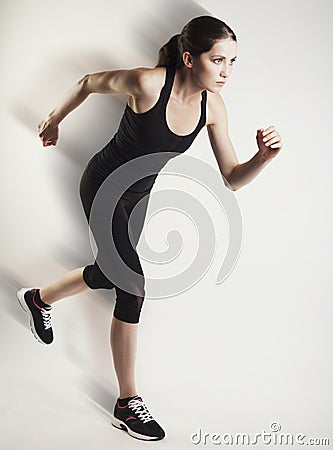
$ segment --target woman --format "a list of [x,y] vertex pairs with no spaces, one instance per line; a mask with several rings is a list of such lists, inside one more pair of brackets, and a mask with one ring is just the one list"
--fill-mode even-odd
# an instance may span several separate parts
[[[185,25],[181,33],[172,37],[159,51],[158,62],[154,68],[140,68],[102,72],[87,75],[77,82],[61,105],[52,111],[47,119],[39,125],[39,134],[44,146],[57,145],[59,123],[92,93],[111,93],[128,95],[128,99],[118,131],[107,145],[92,157],[83,173],[80,184],[80,196],[88,222],[96,192],[109,175],[129,161],[137,160],[140,156],[155,153],[173,152],[182,153],[189,147],[201,129],[206,125],[209,138],[221,172],[232,190],[238,189],[252,180],[282,148],[281,138],[274,126],[257,131],[258,150],[250,160],[243,164],[239,163],[228,133],[227,113],[220,91],[229,78],[236,59],[237,39],[231,28],[219,19],[208,16],[201,16],[193,19]],[[117,278],[117,265],[108,264],[108,275],[98,262],[108,258],[108,243],[101,245],[92,227],[100,258],[90,265],[73,270],[56,282],[44,288],[23,288],[17,293],[20,304],[29,315],[33,334],[41,343],[50,344],[53,340],[51,321],[51,306],[58,300],[89,289],[116,289],[116,302],[112,319],[110,338],[113,359],[119,385],[119,396],[115,405],[112,424],[139,439],[152,440],[162,439],[166,433],[154,419],[136,389],[134,375],[138,324],[145,293],[144,277],[139,259],[135,250],[144,221],[149,195],[157,174],[153,174],[142,178],[127,187],[117,202],[112,219],[112,234],[116,248],[128,267],[140,275],[139,282],[135,283],[131,279],[121,280]],[[130,240],[127,230],[130,214],[142,199],[141,208]]]

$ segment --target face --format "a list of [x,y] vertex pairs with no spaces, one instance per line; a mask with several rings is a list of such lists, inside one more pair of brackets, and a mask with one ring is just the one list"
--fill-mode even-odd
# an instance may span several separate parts
[[217,41],[213,46],[210,51],[203,53],[197,58],[192,58],[192,63],[193,77],[200,87],[211,92],[219,92],[228,80],[232,72],[237,54],[237,43],[233,40],[229,38]]

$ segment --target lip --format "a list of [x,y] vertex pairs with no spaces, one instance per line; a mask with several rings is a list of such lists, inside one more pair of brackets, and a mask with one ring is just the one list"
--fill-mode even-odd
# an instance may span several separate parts
[[226,82],[221,82],[217,81],[219,82],[215,82],[220,85],[224,85],[225,83]]

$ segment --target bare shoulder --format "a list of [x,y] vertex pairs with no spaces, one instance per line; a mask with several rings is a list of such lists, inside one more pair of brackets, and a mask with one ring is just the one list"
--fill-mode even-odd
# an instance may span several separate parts
[[165,67],[157,67],[153,68],[141,67],[137,69],[137,73],[139,90],[142,96],[155,96],[157,92],[160,92],[163,86],[165,81],[166,69]]
[[225,104],[220,94],[207,91],[207,126],[211,125],[215,125],[219,123],[227,123],[227,112]]
[[137,90],[128,97],[128,104],[135,113],[144,113],[153,107],[156,103],[160,95],[161,90],[165,82],[166,71],[166,67],[147,68],[141,67],[136,69],[137,79]]

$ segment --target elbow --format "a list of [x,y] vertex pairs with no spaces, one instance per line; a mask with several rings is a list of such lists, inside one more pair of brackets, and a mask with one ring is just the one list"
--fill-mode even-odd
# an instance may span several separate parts
[[224,180],[225,180],[225,184],[229,189],[233,191],[237,191],[239,187],[240,186],[236,186],[235,182],[233,179],[233,172],[236,166],[228,173],[228,175],[227,176],[223,176]]
[[223,177],[225,186],[232,191],[236,191],[237,189],[237,187],[229,182],[229,180],[225,177]]
[[80,79],[77,83],[78,87],[79,87],[80,91],[86,94],[89,94],[89,84],[90,74],[86,74],[85,76]]

